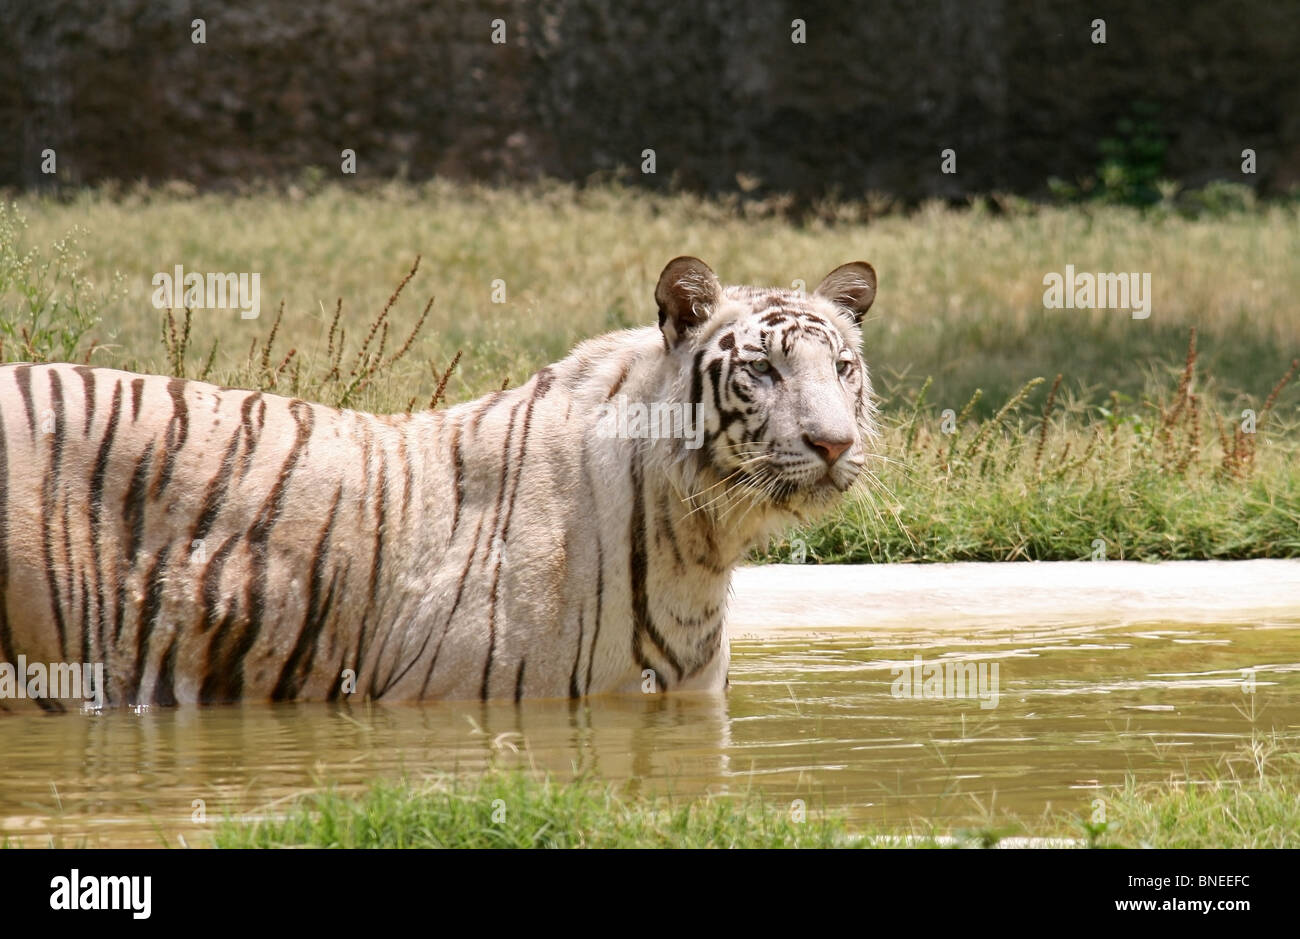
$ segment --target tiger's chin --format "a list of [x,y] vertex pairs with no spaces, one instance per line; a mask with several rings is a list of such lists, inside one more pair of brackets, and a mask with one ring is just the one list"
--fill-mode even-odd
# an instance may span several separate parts
[[794,488],[782,506],[796,518],[800,524],[814,521],[832,510],[840,503],[856,481],[856,477],[846,479],[835,479],[828,472],[810,483]]
[[836,473],[829,471],[813,474],[802,473],[772,481],[768,481],[764,490],[768,495],[765,506],[771,514],[799,524],[803,524],[816,521],[839,505],[858,480],[859,473]]

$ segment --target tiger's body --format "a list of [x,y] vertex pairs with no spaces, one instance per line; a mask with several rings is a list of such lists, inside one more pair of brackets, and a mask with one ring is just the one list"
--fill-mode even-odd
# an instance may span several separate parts
[[[0,662],[103,662],[107,704],[160,705],[266,700],[573,697],[645,689],[649,669],[654,690],[720,690],[727,675],[726,603],[730,571],[750,546],[792,520],[826,507],[852,482],[873,429],[869,383],[857,349],[863,291],[843,272],[834,297],[718,286],[701,262],[681,258],[666,269],[658,291],[661,325],[592,339],[521,386],[442,411],[384,417],[191,381],[72,365],[13,365],[0,368]],[[690,402],[704,418],[704,444],[606,434],[598,420],[618,394],[634,402]],[[778,408],[763,407],[756,390],[766,374],[790,396],[786,424],[803,413],[836,426],[775,435]],[[818,462],[816,482],[774,469],[799,433]],[[803,389],[793,386],[800,350],[829,364]],[[0,696],[0,708],[66,706],[55,698]],[[843,400],[809,404],[808,388],[825,386],[828,367]],[[760,374],[742,362],[742,347],[765,349],[772,371]]]

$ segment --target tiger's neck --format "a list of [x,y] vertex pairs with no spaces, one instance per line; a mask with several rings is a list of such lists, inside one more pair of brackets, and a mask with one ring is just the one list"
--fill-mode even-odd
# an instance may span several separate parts
[[725,680],[728,642],[725,632],[726,606],[731,570],[741,557],[741,548],[732,535],[717,526],[715,516],[682,498],[681,482],[650,456],[635,450],[630,457],[628,523],[627,597],[633,655],[643,676],[650,668],[664,687],[717,689]]
[[[628,620],[632,626],[632,650],[642,675],[650,669],[665,688],[717,690],[725,686],[729,655],[725,624],[731,572],[748,550],[774,526],[784,525],[765,504],[755,504],[745,490],[731,490],[728,482],[699,459],[699,451],[690,449],[682,438],[615,440],[589,436],[602,466],[627,467],[626,489],[603,480],[592,492],[593,501],[619,502],[626,522]],[[620,532],[617,524],[608,527],[612,535]]]

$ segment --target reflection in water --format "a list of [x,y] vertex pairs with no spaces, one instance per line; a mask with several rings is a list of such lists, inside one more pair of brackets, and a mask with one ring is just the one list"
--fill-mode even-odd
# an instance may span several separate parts
[[[1035,816],[1047,810],[1086,811],[1098,788],[1120,783],[1128,773],[1147,781],[1201,773],[1239,750],[1252,733],[1288,735],[1293,748],[1300,721],[1300,624],[1274,622],[1247,626],[1169,624],[1005,631],[908,629],[842,631],[734,640],[731,690],[725,695],[638,696],[515,704],[443,703],[420,705],[284,705],[51,716],[0,715],[0,837],[34,844],[204,844],[208,827],[194,822],[195,800],[202,800],[209,822],[227,815],[273,813],[288,798],[325,783],[354,790],[377,778],[438,772],[479,773],[489,766],[525,766],[567,777],[578,773],[626,783],[631,790],[688,797],[704,792],[763,795],[778,802],[799,798],[873,824],[948,826],[993,812]],[[979,700],[891,696],[894,677],[919,654],[925,662],[999,663],[999,705],[981,709]]]

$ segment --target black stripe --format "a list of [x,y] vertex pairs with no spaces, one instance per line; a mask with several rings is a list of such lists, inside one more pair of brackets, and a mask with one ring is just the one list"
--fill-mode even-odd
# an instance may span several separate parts
[[[119,575],[116,582],[113,619],[114,625],[114,642],[115,646],[122,630],[125,618],[125,607],[127,579],[131,571],[131,567],[127,561],[123,560],[119,563]],[[115,702],[120,698],[112,694],[112,689],[115,673],[110,671],[105,674],[105,681],[106,695]]]
[[485,414],[500,401],[505,392],[501,391],[494,391],[487,395],[482,401],[482,403],[471,416],[468,429],[472,433],[476,432],[479,423]]
[[578,683],[578,675],[582,652],[584,628],[584,610],[580,608],[578,619],[578,634],[574,659],[569,682],[569,698],[579,698],[581,694]]
[[640,669],[652,668],[643,651],[644,622],[648,615],[646,589],[647,563],[645,544],[642,484],[641,455],[639,451],[634,451],[631,469],[631,481],[633,504],[629,524],[629,541],[631,548],[629,560],[629,574],[633,610],[632,654]]
[[87,366],[79,365],[72,369],[82,378],[84,399],[83,404],[85,413],[83,435],[88,437],[93,423],[96,407],[94,370]]
[[[463,594],[464,587],[478,550],[478,543],[482,532],[483,520],[480,516],[468,559],[459,580],[454,600],[435,648],[422,686],[421,697],[425,695],[435,669],[442,643],[449,631]],[[510,469],[509,454],[519,402],[512,409],[504,439],[501,458],[501,481],[484,559],[490,559],[497,540],[497,523],[500,518]],[[503,545],[508,532],[509,522],[527,444],[528,427],[535,400],[549,390],[553,376],[548,368],[537,374],[527,412],[511,500],[499,538]],[[496,637],[495,618],[501,560],[498,556],[489,598],[489,644],[480,689],[480,698],[486,700],[495,650]],[[463,498],[464,472],[460,449],[460,424],[453,426],[453,462],[456,468],[456,499],[452,525],[448,541],[449,549],[457,527]],[[495,392],[487,397],[471,418],[468,429],[473,432],[482,416],[500,399],[502,393]],[[411,664],[423,654],[427,640]]]
[[[590,693],[593,663],[602,622],[604,581],[603,574],[603,547],[598,526],[595,537],[597,569],[595,624],[589,650],[584,693]],[[586,451],[581,456],[582,469],[590,504],[594,507],[596,503],[595,488],[591,477]]]
[[[113,445],[113,441],[117,436],[117,422],[122,410],[122,382],[118,381],[113,390],[113,403],[109,405],[108,418],[108,428],[104,430],[104,437],[99,444],[99,452],[95,457],[95,467],[90,476],[90,493],[91,519],[94,520],[98,514],[100,507],[104,505],[104,476],[108,469],[108,454]],[[95,547],[98,555],[99,545],[97,541]]]
[[81,592],[81,605],[80,610],[82,637],[81,660],[84,664],[92,661],[90,643],[90,625],[91,619],[89,605],[90,590],[87,580],[86,571],[82,568],[80,580]]
[[277,701],[290,700],[297,696],[311,671],[314,660],[316,644],[329,614],[337,585],[337,571],[331,579],[327,595],[322,594],[331,543],[331,538],[343,492],[341,483],[332,502],[326,521],[314,550],[309,582],[308,603],[303,623],[290,654],[286,659],[272,694],[272,699]]
[[665,487],[660,492],[657,510],[657,539],[661,535],[668,541],[677,571],[685,573],[685,565],[679,547],[674,526],[671,519],[669,506],[668,491]]
[[422,686],[421,697],[425,696],[430,681],[435,669],[442,643],[451,628],[452,621],[460,603],[467,578],[477,552],[479,539],[483,529],[483,519],[480,517],[468,557],[458,582],[456,593],[441,634],[432,654],[430,663]]
[[[70,627],[77,628],[75,621],[77,606],[76,600],[77,570],[73,556],[70,509],[71,500],[65,484],[62,495],[62,513],[61,522],[63,555],[62,561],[66,576],[66,590],[67,594],[66,607],[69,611]],[[81,576],[84,582],[84,570]],[[80,628],[85,629],[84,622]],[[82,661],[89,660],[83,657]]]
[[44,475],[41,515],[42,550],[51,609],[58,637],[60,655],[66,658],[66,624],[61,602],[63,592],[59,583],[53,556],[53,533],[51,521],[55,516],[55,494],[61,461],[63,436],[62,392],[57,370],[49,369],[52,407],[57,407],[50,446],[50,467]]
[[460,445],[460,424],[458,420],[453,424],[451,446],[452,461],[454,468],[454,500],[452,521],[448,538],[448,546],[454,537],[459,522],[464,493],[464,468]]
[[188,410],[184,395],[187,382],[173,378],[168,381],[167,390],[172,400],[172,416],[168,424],[164,447],[164,459],[161,471],[152,488],[151,495],[155,499],[164,492],[172,477],[176,462],[187,439],[189,422]]
[[154,700],[160,707],[174,707],[177,703],[174,686],[175,663],[177,652],[180,630],[176,628],[171,635],[167,648],[162,656],[157,685],[154,695]]
[[[644,640],[648,638],[674,670],[674,680],[679,680],[684,668],[656,627],[649,609],[647,577],[648,573],[644,495],[643,490],[644,484],[641,452],[636,451],[632,463],[633,508],[630,523],[630,539],[631,543],[629,563],[633,611],[632,653],[643,669],[654,667],[644,655]],[[666,691],[668,682],[660,681]]]
[[131,397],[132,423],[137,422],[143,398],[143,393],[145,382],[145,378],[136,378],[131,381]]
[[[203,605],[198,630],[200,635],[208,634],[217,622],[216,611],[221,599],[220,584],[221,573],[229,555],[239,540],[240,535],[231,535],[211,556],[200,577],[198,593],[201,597]],[[213,703],[221,690],[219,679],[210,670],[212,648],[215,641],[225,635],[238,614],[237,604],[233,603],[221,621],[218,629],[211,633],[200,666],[197,670],[200,689],[199,694],[200,703]]]
[[[377,607],[379,599],[380,579],[384,563],[384,537],[386,528],[388,491],[387,454],[382,449],[379,454],[380,472],[377,488],[379,497],[376,501],[376,521],[368,597],[366,609],[367,614],[374,614],[376,626],[379,622]],[[408,662],[399,675],[395,673],[402,664],[402,652],[408,635],[403,633],[402,643],[385,679],[380,683],[382,695],[414,665],[414,661]],[[390,629],[385,635],[376,654],[376,670],[379,665],[388,641],[394,631]],[[366,436],[368,455],[372,438],[368,430]],[[427,645],[428,638],[427,634],[420,651]]]
[[15,368],[14,375],[19,391],[23,401],[30,433],[35,437],[36,420],[31,385],[31,365],[22,365]]
[[539,370],[534,376],[535,382],[533,394],[533,400],[539,399],[548,393],[554,381],[554,371],[549,365]]
[[[124,562],[129,566],[133,566],[144,539],[144,525],[147,482],[151,467],[154,450],[152,445],[138,458],[123,500],[122,518],[127,534],[127,542]],[[119,621],[117,628],[120,632],[121,625]]]
[[[212,651],[210,646],[202,673],[203,677],[200,687],[199,698],[201,704],[232,703],[226,690],[228,686],[227,676],[220,668],[212,669]],[[229,636],[238,618],[238,608],[232,605],[231,609],[223,616],[213,631],[214,637],[224,637]]]
[[387,525],[388,505],[390,491],[386,452],[381,450],[379,454],[379,478],[377,486],[378,496],[376,503],[376,522],[371,570],[368,591],[368,609],[374,609],[378,599],[380,581],[385,563],[385,538]]
[[514,699],[517,704],[522,700],[523,692],[523,686],[526,662],[526,658],[521,658],[517,672],[514,690]]
[[55,420],[52,430],[53,470],[52,474],[56,503],[62,502],[61,524],[64,553],[62,567],[67,577],[65,593],[69,595],[66,605],[70,616],[75,608],[75,574],[73,567],[72,519],[68,518],[68,492],[59,492],[64,470],[64,446],[68,424],[68,408],[64,400],[64,383],[58,369],[52,368],[49,372],[49,400]]
[[[373,435],[367,423],[364,415],[358,415],[354,426],[359,427],[362,432],[362,439],[360,450],[362,457],[362,470],[361,475],[367,487],[373,476],[372,470],[373,450]],[[369,499],[369,492],[367,488],[364,498]]]
[[602,623],[604,578],[603,577],[603,550],[598,537],[597,544],[597,578],[596,607],[596,620],[588,655],[588,660],[584,693],[590,693],[592,678],[592,669]]
[[629,374],[631,366],[631,362],[624,362],[620,373],[614,384],[607,393],[606,398],[607,401],[613,398],[621,388],[625,382]]
[[[515,462],[512,489],[499,537],[501,548],[497,556],[489,602],[489,651],[484,671],[480,694],[481,700],[487,700],[491,667],[493,663],[496,636],[495,619],[498,602],[497,596],[503,555],[526,460],[532,418],[536,402],[548,392],[553,380],[553,374],[548,367],[537,373],[532,394],[529,399],[523,422],[519,452]],[[509,467],[508,460],[509,446],[518,405],[511,412],[510,424],[505,439],[505,449],[503,453],[503,482]],[[501,505],[498,497],[498,510]]]
[[333,672],[335,676],[326,697],[326,702],[335,702],[339,700],[342,694],[342,688],[345,678],[343,673],[347,666],[346,650],[340,655],[340,659]]
[[[459,524],[461,505],[463,500],[464,470],[460,449],[460,422],[455,420],[452,425],[451,454],[455,471],[453,516],[448,535],[446,551],[450,550]],[[425,695],[443,641],[459,602],[470,565],[468,561],[459,583],[455,599],[435,649],[421,689],[421,697]],[[416,654],[402,671],[395,676],[390,673],[390,682],[400,681],[410,669],[420,660],[432,634],[430,629]],[[471,550],[471,561],[476,550],[482,522],[481,518]],[[361,628],[364,636],[364,620]],[[359,639],[358,648],[362,645]]]
[[401,510],[402,520],[407,521],[414,487],[414,469],[408,453],[405,428],[398,432],[398,455],[403,469],[403,493]]
[[237,428],[228,443],[222,458],[217,475],[211,479],[205,493],[199,516],[190,534],[191,549],[194,541],[203,540],[211,530],[224,504],[235,465],[235,458],[243,432],[242,428]]
[[228,537],[210,557],[200,577],[200,587],[198,593],[202,597],[203,609],[199,625],[199,633],[206,633],[216,621],[216,611],[221,599],[220,584],[220,577],[229,556],[240,539],[240,535],[236,534]]
[[242,697],[244,681],[243,664],[263,626],[267,588],[267,574],[270,535],[282,514],[288,485],[314,427],[314,409],[309,405],[296,399],[289,402],[289,410],[297,428],[295,442],[281,467],[278,478],[245,535],[250,555],[250,570],[245,589],[246,604],[243,617],[236,630],[231,620],[224,621],[215,639],[218,646],[215,664],[206,681],[203,693],[206,700],[236,701]]
[[244,627],[233,646],[230,657],[225,664],[227,687],[232,699],[241,698],[243,687],[243,663],[261,630],[264,620],[270,535],[282,515],[289,482],[313,431],[315,414],[311,406],[295,399],[287,405],[297,427],[295,443],[282,468],[275,484],[246,535],[251,557],[248,614]]
[[686,676],[688,678],[693,677],[713,661],[721,646],[719,641],[723,623],[720,617],[712,630],[696,642],[696,650],[704,649],[706,653],[697,660]]
[[[78,628],[75,620],[78,607],[76,600],[77,579],[72,550],[70,499],[67,484],[62,485],[62,459],[65,449],[68,414],[59,371],[53,368],[50,372],[51,396],[56,415],[56,422],[53,432],[57,446],[54,474],[56,502],[61,502],[62,567],[66,577],[66,596],[65,607],[68,611],[69,627]],[[80,626],[84,631],[84,623]]]
[[488,651],[483,670],[480,689],[480,700],[487,700],[491,669],[495,655],[496,635],[495,615],[497,599],[496,590],[499,580],[501,550],[495,550],[498,543],[504,548],[504,533],[497,535],[497,526],[501,516],[510,477],[510,463],[509,456],[516,418],[521,402],[517,402],[511,410],[508,425],[504,436],[500,461],[501,476],[485,559],[490,559],[495,551],[497,556],[489,598],[488,632],[489,636]]
[[104,488],[109,456],[116,434],[121,408],[123,391],[121,381],[117,380],[111,402],[108,424],[97,454],[89,484],[90,534],[90,549],[92,553],[92,566],[95,579],[97,631],[100,656],[106,655],[105,624],[106,607],[103,591],[103,580],[102,547],[100,533]]
[[253,454],[260,440],[262,427],[260,423],[255,433],[251,414],[252,406],[261,399],[262,392],[255,392],[245,397],[241,407],[241,426],[244,436],[244,452],[242,458],[240,476],[241,480],[246,476],[252,466]]
[[703,403],[703,380],[702,365],[706,350],[699,350],[695,357],[692,369],[690,403],[698,406]]
[[136,633],[136,643],[135,656],[128,700],[131,704],[147,704],[152,702],[139,699],[140,686],[149,650],[149,641],[158,618],[161,613],[165,566],[171,549],[171,544],[164,544],[155,557],[154,562],[146,578],[144,598]]
[[[710,363],[707,370],[712,388],[715,408],[721,418],[719,429],[724,431],[730,422],[724,414],[725,410],[721,397],[721,390],[723,379],[723,360],[716,360]],[[738,416],[737,412],[732,412],[732,421]]]

